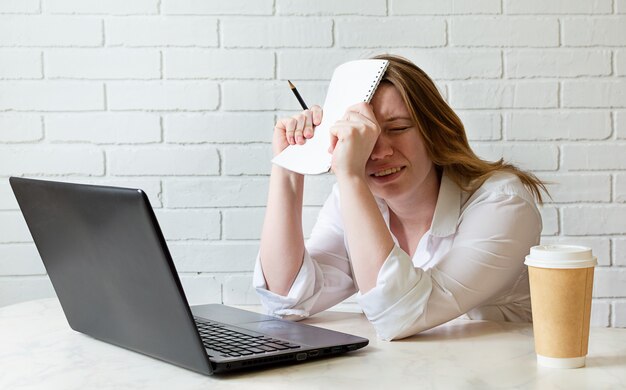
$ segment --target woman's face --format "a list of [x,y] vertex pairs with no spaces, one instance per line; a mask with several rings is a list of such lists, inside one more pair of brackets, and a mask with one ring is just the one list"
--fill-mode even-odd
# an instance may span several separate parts
[[368,184],[373,194],[388,201],[395,198],[400,199],[418,195],[431,180],[437,180],[435,168],[426,151],[423,139],[416,124],[412,121],[409,112],[396,88],[391,84],[383,83],[378,88],[371,102],[375,116],[381,128],[381,133],[366,165],[366,175]]

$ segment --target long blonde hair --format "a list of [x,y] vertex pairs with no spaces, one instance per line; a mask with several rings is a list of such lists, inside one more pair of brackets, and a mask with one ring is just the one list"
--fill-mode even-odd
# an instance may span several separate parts
[[545,184],[532,173],[523,171],[511,164],[505,163],[503,159],[494,162],[481,159],[471,150],[462,122],[441,96],[434,83],[425,72],[408,60],[399,56],[391,55],[379,55],[372,58],[388,60],[389,64],[382,81],[392,84],[399,92],[422,136],[430,158],[438,169],[446,172],[447,176],[465,191],[472,193],[477,189],[493,174],[497,172],[509,172],[516,175],[541,204],[543,200],[542,191],[548,194]]

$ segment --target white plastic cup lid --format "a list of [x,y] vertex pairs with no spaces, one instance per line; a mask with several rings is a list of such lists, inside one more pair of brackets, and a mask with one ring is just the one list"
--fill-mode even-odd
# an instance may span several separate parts
[[597,258],[592,253],[591,249],[583,246],[569,245],[541,245],[530,248],[530,254],[526,256],[525,264],[529,266],[541,268],[549,268],[570,269],[596,267],[597,263]]

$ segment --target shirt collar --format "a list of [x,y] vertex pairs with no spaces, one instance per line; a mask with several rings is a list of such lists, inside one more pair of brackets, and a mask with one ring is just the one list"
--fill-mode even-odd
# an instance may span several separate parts
[[435,210],[431,226],[431,236],[446,237],[456,233],[458,221],[460,215],[461,201],[461,190],[458,185],[451,180],[444,171],[441,180],[439,192]]

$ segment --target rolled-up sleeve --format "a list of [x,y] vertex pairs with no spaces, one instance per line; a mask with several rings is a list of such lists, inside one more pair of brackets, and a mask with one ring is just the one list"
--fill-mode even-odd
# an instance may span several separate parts
[[357,300],[370,322],[375,326],[378,337],[384,340],[392,340],[401,330],[410,328],[417,319],[424,314],[431,293],[432,285],[430,277],[421,268],[415,268],[408,254],[396,245],[395,245],[378,273],[376,286],[365,294],[358,293]]
[[410,336],[453,319],[480,305],[487,303],[513,286],[523,270],[523,261],[530,247],[538,243],[541,230],[541,218],[534,204],[516,195],[489,193],[471,203],[461,215],[452,247],[437,263],[434,267],[427,270],[415,268],[407,253],[395,245],[379,272],[376,286],[365,294],[359,294],[357,299],[367,317],[374,326],[379,337],[384,340],[398,339]]
[[277,316],[294,320],[307,317],[311,315],[311,309],[321,290],[319,285],[323,278],[319,269],[309,255],[305,250],[302,266],[287,295],[283,296],[268,290],[263,274],[259,255],[257,257],[253,279],[253,285],[267,313]]

